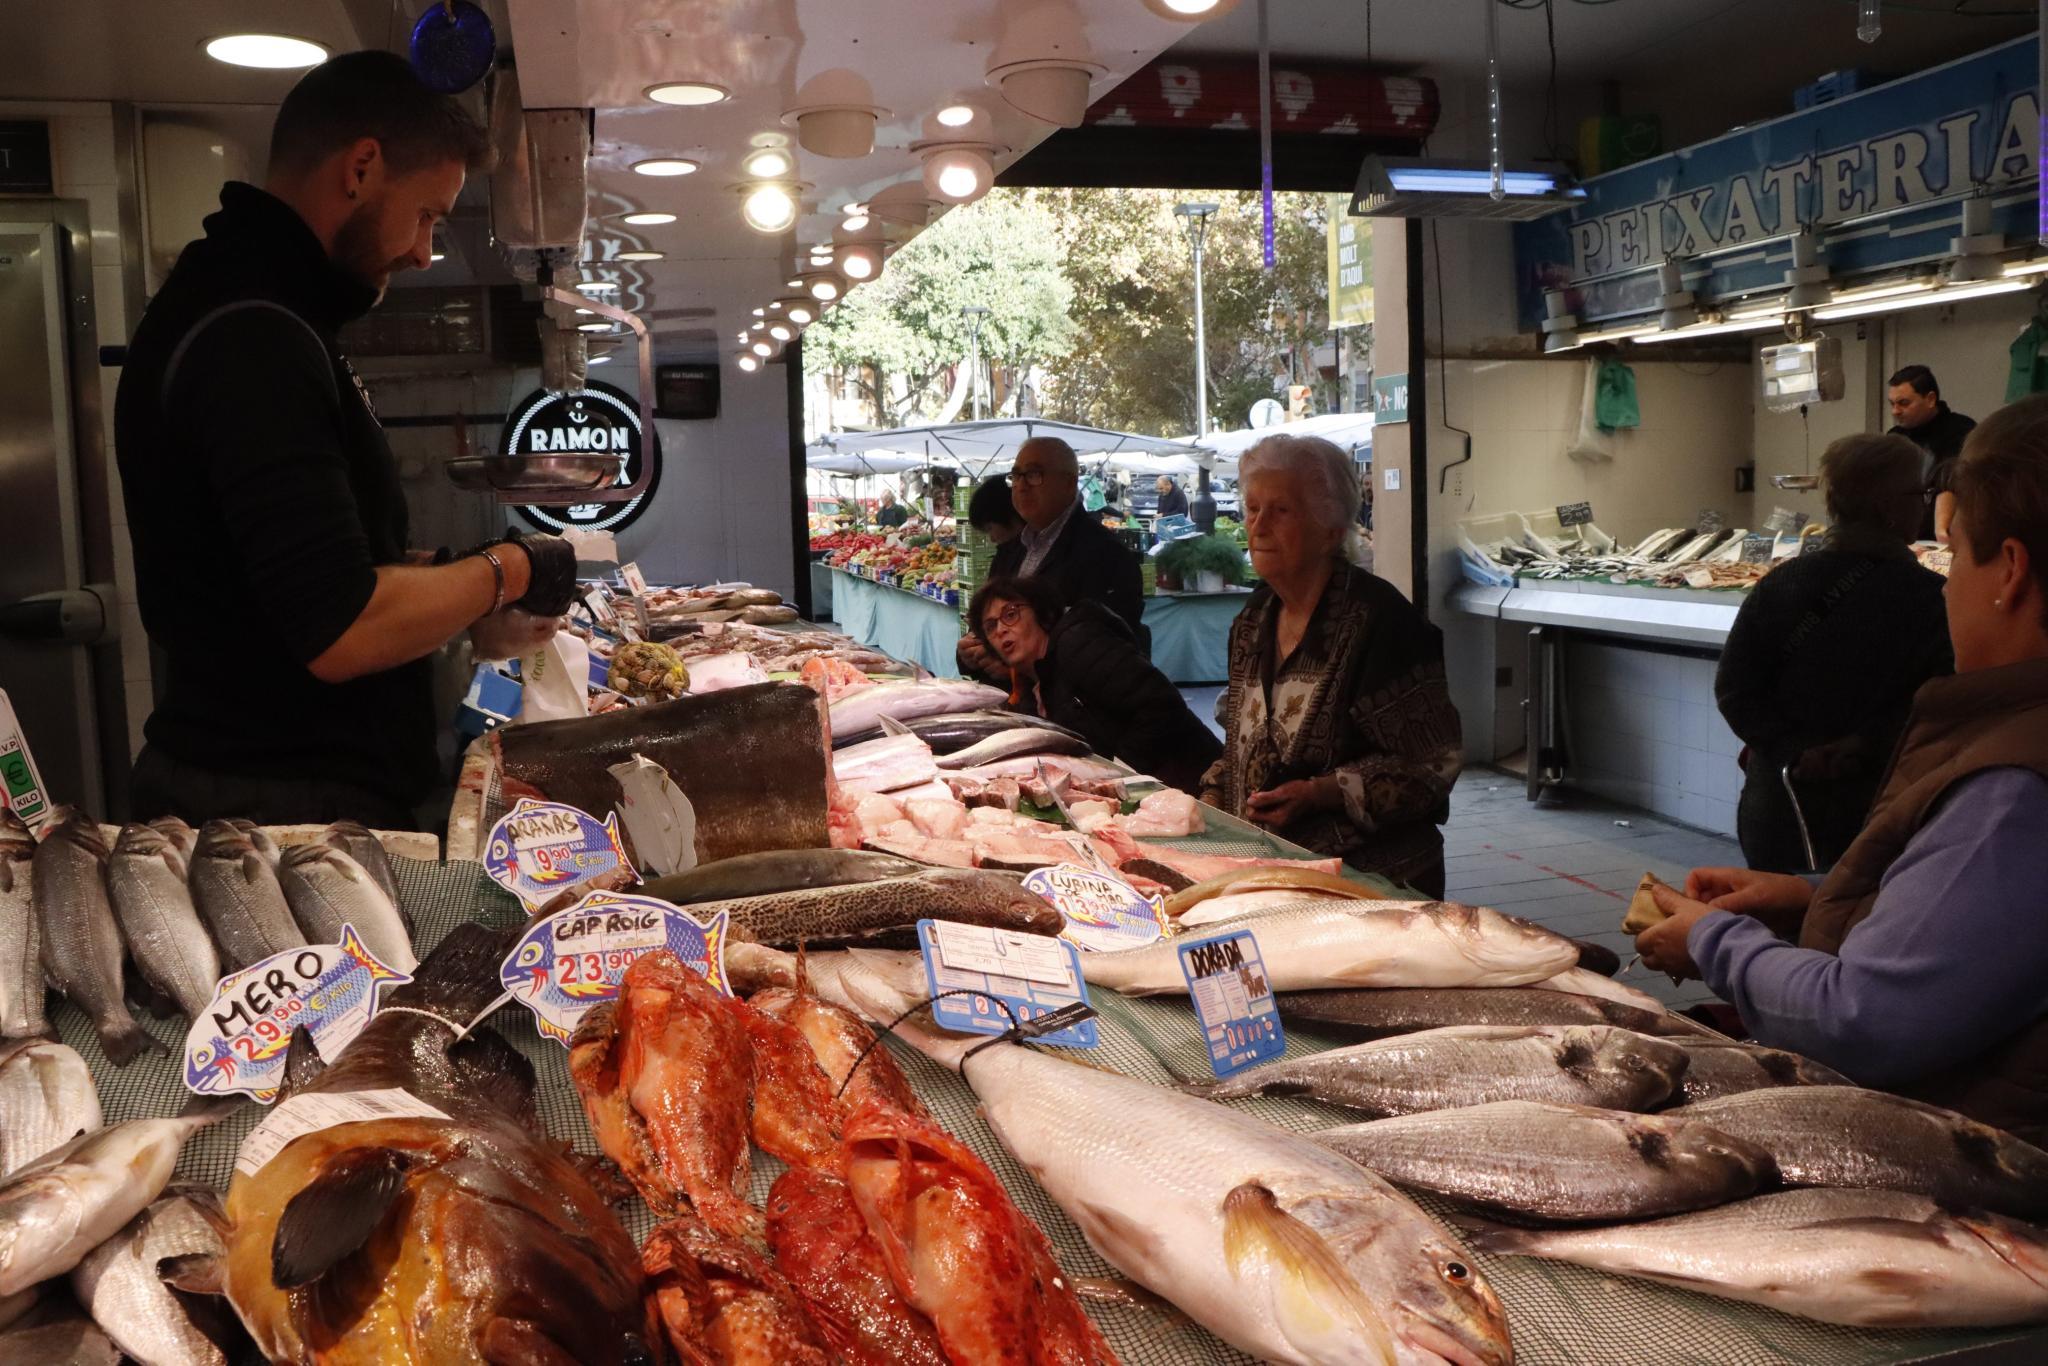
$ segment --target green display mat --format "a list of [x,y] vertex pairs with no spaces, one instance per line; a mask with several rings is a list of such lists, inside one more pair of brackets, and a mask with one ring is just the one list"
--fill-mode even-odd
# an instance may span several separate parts
[[[1874,1332],[1834,1327],[1750,1306],[1551,1262],[1482,1256],[1475,1260],[1508,1309],[1517,1362],[1532,1366],[1809,1366],[1813,1363],[1886,1363],[1979,1355],[1970,1349],[2004,1346],[2001,1361],[2048,1361],[2048,1333],[2032,1330],[1989,1332]],[[979,1116],[976,1098],[959,1078],[893,1041],[890,1045],[936,1118],[991,1164],[1021,1208],[1045,1230],[1069,1275],[1111,1277],[1117,1273],[1088,1247],[1077,1228],[998,1142]],[[1207,1075],[1207,1053],[1186,1000],[1128,998],[1096,992],[1102,1043],[1088,1059],[1132,1077],[1158,1082]],[[433,864],[396,859],[401,896],[415,920],[421,955],[466,919],[507,927],[521,919],[518,905],[470,863]],[[63,1038],[85,1057],[97,1083],[107,1123],[175,1113],[188,1099],[172,1056],[148,1055],[124,1070],[108,1066],[81,1011],[61,1003],[52,1012]],[[1179,1315],[1166,1310],[1090,1305],[1090,1311],[1124,1361],[1145,1366],[1219,1366],[1250,1361]],[[567,1072],[567,1049],[538,1034],[526,1009],[502,1007],[490,1024],[535,1063],[539,1080],[538,1109],[548,1132],[587,1152],[597,1152]],[[226,1187],[235,1152],[265,1111],[252,1101],[188,1143],[176,1176]],[[1356,1113],[1310,1101],[1264,1098],[1230,1102],[1290,1131],[1309,1132],[1358,1119]],[[1218,827],[1203,836],[1168,843],[1209,852],[1251,854],[1288,848],[1249,826],[1206,812]],[[1324,1050],[1339,1040],[1304,1029],[1289,1028],[1289,1056]],[[761,1203],[783,1164],[757,1152],[752,1198]],[[146,1021],[152,1033],[176,1051],[183,1047],[183,1020]],[[637,1199],[621,1212],[636,1238],[645,1238],[653,1219]],[[1423,1205],[1440,1216],[1446,1207],[1425,1198]]]

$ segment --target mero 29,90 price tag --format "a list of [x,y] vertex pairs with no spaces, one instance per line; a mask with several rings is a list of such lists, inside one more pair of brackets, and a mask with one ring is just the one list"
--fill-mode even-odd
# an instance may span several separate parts
[[[973,925],[926,919],[917,923],[934,1021],[944,1029],[993,1035],[1088,999],[1077,950],[1064,940]],[[1035,1042],[1065,1047],[1092,1048],[1098,1043],[1096,1023],[1092,1019],[1036,1038]]]
[[580,808],[523,797],[493,828],[486,843],[484,863],[487,875],[518,897],[530,912],[538,909],[580,885],[633,872],[621,843],[616,813],[600,822]]
[[733,995],[724,973],[723,952],[729,915],[720,911],[709,924],[700,924],[678,908],[655,898],[599,891],[531,926],[500,966],[503,988],[533,1012],[540,1032],[566,1045],[586,1011],[617,996],[623,977],[636,959],[664,948],[723,994]]
[[183,1076],[188,1089],[201,1094],[248,1093],[267,1105],[281,1088],[289,1045],[296,1029],[307,1029],[322,1059],[331,1064],[368,1023],[383,994],[413,978],[383,964],[365,947],[352,925],[345,925],[338,945],[299,945],[222,978],[211,1003],[192,1023],[186,1039]]
[[1060,910],[1067,923],[1060,937],[1090,951],[1111,951],[1141,947],[1153,943],[1167,932],[1162,898],[1145,898],[1123,880],[1067,863],[1035,870],[1024,877],[1024,887],[1049,901]]
[[1285,1041],[1275,1002],[1254,935],[1247,929],[1180,943],[1177,948],[1194,1007],[1205,1036],[1214,1075],[1221,1078],[1285,1053]]

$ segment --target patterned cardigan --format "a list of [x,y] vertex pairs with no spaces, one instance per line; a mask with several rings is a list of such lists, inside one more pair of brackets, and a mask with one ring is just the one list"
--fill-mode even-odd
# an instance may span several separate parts
[[1334,772],[1343,798],[1342,808],[1304,816],[1276,833],[1307,847],[1440,896],[1443,873],[1440,826],[1449,816],[1449,793],[1462,765],[1461,723],[1446,687],[1441,634],[1388,583],[1361,568],[1345,564],[1332,576],[1283,678],[1295,694],[1306,684],[1306,706],[1283,723],[1268,716],[1269,677],[1281,604],[1269,587],[1254,593],[1232,626],[1229,645],[1229,682],[1217,712],[1225,731],[1224,753],[1203,777],[1204,794],[1215,804],[1242,816],[1249,795],[1288,782]]

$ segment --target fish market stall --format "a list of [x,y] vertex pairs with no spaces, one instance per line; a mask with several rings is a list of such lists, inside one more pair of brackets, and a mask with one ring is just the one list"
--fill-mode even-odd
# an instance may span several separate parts
[[959,606],[923,593],[885,583],[839,568],[830,568],[833,618],[848,635],[886,654],[915,664],[940,677],[959,677],[954,648],[963,630]]
[[1231,626],[1250,595],[1244,589],[1228,589],[1218,592],[1157,592],[1145,598],[1143,619],[1151,634],[1151,660],[1172,682],[1182,685],[1220,684],[1228,680],[1228,639]]

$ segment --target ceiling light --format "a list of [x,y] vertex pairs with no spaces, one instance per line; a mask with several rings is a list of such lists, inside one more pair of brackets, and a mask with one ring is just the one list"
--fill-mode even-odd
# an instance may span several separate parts
[[699,169],[699,162],[683,158],[654,158],[633,163],[632,170],[642,175],[656,177],[679,177],[691,174]]
[[736,363],[742,371],[751,372],[758,370],[761,362],[752,354],[744,354],[739,356]]
[[613,328],[613,324],[609,322],[591,322],[578,325],[578,330],[588,333],[610,332]]
[[1658,331],[1656,321],[1638,319],[1630,322],[1611,324],[1603,328],[1582,330],[1577,334],[1580,345],[1602,342],[1611,342],[1636,339]]
[[1146,7],[1161,17],[1182,22],[1200,22],[1215,18],[1236,8],[1237,0],[1144,0]]
[[1830,302],[1836,304],[1851,304],[1898,297],[1931,291],[1937,287],[1939,279],[1930,276],[1888,281],[1879,284],[1836,291]]
[[925,150],[923,181],[928,190],[938,198],[948,203],[963,204],[974,201],[986,192],[993,178],[993,167],[986,147],[966,144],[941,144]]
[[794,225],[798,210],[795,196],[787,186],[770,182],[748,188],[743,204],[743,216],[750,227],[762,233],[781,233]]
[[941,125],[954,128],[963,126],[973,121],[976,111],[972,105],[956,104],[944,107],[938,110],[934,116]]
[[794,169],[794,164],[788,153],[778,148],[766,148],[751,154],[742,164],[747,175],[761,179],[774,179],[786,176]]
[[809,302],[802,300],[791,300],[786,307],[786,314],[790,320],[801,325],[806,325],[814,321],[817,315],[816,310]]
[[762,307],[757,307],[752,310],[752,316],[756,318],[761,318],[765,317],[766,309]]
[[430,262],[438,262],[446,259],[446,253],[437,250],[430,253]]
[[1351,215],[1414,218],[1437,217],[1485,217],[1491,219],[1533,219],[1584,199],[1587,192],[1569,180],[1561,168],[1546,164],[1526,164],[1507,167],[1502,174],[1503,198],[1492,199],[1493,170],[1485,163],[1390,157],[1370,155],[1362,162],[1350,204]]
[[581,316],[594,316],[593,310],[586,308],[578,308],[574,310],[576,315]]
[[1094,59],[1078,12],[1064,4],[1039,4],[1010,12],[986,74],[988,81],[998,87],[1005,102],[1036,120],[1070,129],[1081,125],[1088,106],[1091,80],[1105,74],[1108,67]]
[[774,347],[771,342],[763,340],[753,342],[750,349],[754,355],[765,359],[773,354]]
[[828,303],[838,298],[844,290],[844,282],[833,272],[825,271],[806,276],[804,284],[807,291],[815,300]]
[[651,86],[645,92],[648,98],[659,103],[676,106],[701,106],[719,103],[731,97],[730,91],[718,85],[706,82],[678,82]]
[[805,281],[800,278],[792,278],[786,281],[786,287],[794,289],[803,289],[805,286]]
[[871,217],[887,222],[917,229],[928,226],[938,205],[927,197],[928,192],[920,181],[901,181],[891,185],[866,202]]
[[767,324],[765,320],[757,320],[751,324],[750,329],[753,332],[765,332],[767,328]]
[[272,70],[300,69],[315,66],[328,59],[329,51],[320,44],[292,37],[268,34],[235,34],[215,38],[207,42],[204,49],[209,56],[224,63],[249,68]]
[[624,214],[620,220],[627,225],[638,226],[656,226],[674,223],[677,219],[677,215],[668,212],[649,211]]
[[610,362],[611,357],[607,355],[590,356],[585,363],[589,366],[605,364]]
[[844,218],[842,226],[850,232],[859,232],[864,230],[869,226],[870,218],[865,209],[849,209]]
[[588,295],[598,295],[618,292],[620,286],[615,282],[598,280],[578,282],[574,287],[578,291]]
[[768,329],[769,336],[779,342],[788,342],[795,334],[794,329],[785,323],[779,321],[770,325]]
[[2030,282],[2023,279],[2000,279],[1946,287],[1918,293],[1819,308],[1813,313],[1816,319],[1830,321],[1894,310],[1936,304],[1958,302],[1963,300],[2025,290],[2031,287]]
[[2007,265],[2004,272],[2007,277],[2022,277],[2044,273],[2048,273],[2048,256],[2031,260],[2015,262]]
[[656,261],[665,259],[665,252],[653,250],[628,250],[619,252],[617,259],[624,261],[641,262]]
[[859,282],[874,278],[882,271],[882,253],[874,245],[863,243],[853,243],[840,248],[836,255],[836,268],[851,281]]
[[[770,302],[766,307],[767,312],[780,312],[784,307],[785,301],[780,299],[770,300]],[[757,314],[762,310],[756,310]]]
[[812,75],[797,91],[793,105],[783,113],[783,123],[796,126],[798,144],[815,155],[841,159],[864,157],[873,150],[878,119],[890,112],[875,105],[871,85],[859,72],[846,68],[834,68]]
[[1782,325],[1785,317],[1781,310],[1767,314],[1755,314],[1740,318],[1732,316],[1709,320],[1681,328],[1659,331],[1638,336],[1633,339],[1644,344],[1657,343],[1718,335],[1767,330]]

